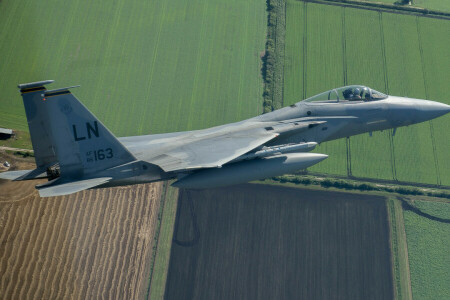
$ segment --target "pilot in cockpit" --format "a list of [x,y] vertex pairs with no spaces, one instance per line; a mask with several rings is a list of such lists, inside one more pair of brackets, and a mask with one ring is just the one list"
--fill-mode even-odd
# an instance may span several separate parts
[[353,92],[352,97],[350,100],[361,100],[361,96],[362,92],[359,88],[355,88]]
[[347,88],[343,93],[344,99],[346,100],[353,101],[357,101],[362,99],[362,95],[364,91],[365,90],[361,90],[358,88]]

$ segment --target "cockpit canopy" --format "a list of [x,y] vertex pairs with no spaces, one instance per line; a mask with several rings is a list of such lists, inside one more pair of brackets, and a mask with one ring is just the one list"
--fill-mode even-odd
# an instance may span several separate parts
[[389,96],[382,93],[364,86],[353,85],[334,89],[318,94],[303,101],[306,102],[312,102],[329,103],[346,102],[365,101],[363,102],[371,101],[375,101],[385,99]]

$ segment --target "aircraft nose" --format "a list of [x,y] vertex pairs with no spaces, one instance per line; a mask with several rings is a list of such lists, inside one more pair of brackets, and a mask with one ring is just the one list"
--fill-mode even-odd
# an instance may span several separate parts
[[450,112],[450,105],[432,101],[421,101],[419,108],[419,112],[420,116],[424,119],[429,120],[442,116]]

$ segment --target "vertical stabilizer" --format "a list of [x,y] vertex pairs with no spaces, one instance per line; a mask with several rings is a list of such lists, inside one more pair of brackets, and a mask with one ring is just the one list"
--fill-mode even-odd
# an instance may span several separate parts
[[45,107],[41,105],[46,89],[44,85],[52,83],[54,80],[48,80],[18,85],[22,96],[24,105],[34,152],[37,168],[43,170],[57,162],[56,154],[49,135],[50,130],[48,113]]
[[50,117],[50,128],[52,143],[54,145],[59,163],[62,178],[68,176],[73,178],[77,178],[136,160],[135,158],[117,139],[81,102],[77,100],[67,88],[56,90],[44,92],[43,103]]
[[49,166],[59,165],[59,173],[62,179],[78,179],[112,167],[128,163],[137,160],[96,117],[80,102],[71,93],[68,88],[47,91],[44,85],[54,82],[50,80],[18,85],[22,95],[26,112],[30,133],[36,160],[37,168],[34,173],[44,173]]

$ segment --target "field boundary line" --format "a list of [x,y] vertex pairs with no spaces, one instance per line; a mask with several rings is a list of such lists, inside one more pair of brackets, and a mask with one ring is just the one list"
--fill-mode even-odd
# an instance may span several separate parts
[[399,223],[401,228],[400,228],[402,236],[404,237],[404,249],[405,257],[406,279],[408,288],[409,298],[410,300],[414,299],[412,290],[411,277],[409,259],[408,243],[407,238],[406,230],[404,221],[404,217],[403,210],[404,212],[403,205],[402,201],[398,198],[398,195],[396,200],[400,202],[400,209],[401,215],[400,217],[401,219]]
[[346,38],[345,12],[345,6],[344,8],[343,6],[341,15],[342,19],[342,38],[343,58],[343,69],[344,75],[343,73],[344,79],[344,86],[347,86],[348,79],[347,78],[347,68],[346,49]]
[[395,290],[394,295],[396,299],[405,299],[412,300],[412,295],[410,275],[409,264],[409,260],[407,248],[407,242],[403,216],[403,207],[401,201],[393,197],[386,197],[386,204],[388,209],[390,232],[391,233],[392,265],[394,285]]
[[402,7],[386,4],[381,4],[370,2],[360,1],[338,0],[296,0],[299,1],[308,2],[326,5],[336,6],[347,7],[358,9],[368,10],[382,12],[405,15],[410,15],[429,18],[448,20],[450,20],[450,13],[443,12],[417,8],[409,8]]
[[401,186],[411,186],[423,188],[428,188],[444,190],[450,190],[450,186],[432,184],[422,183],[403,181],[397,181],[393,180],[381,179],[362,177],[353,176],[349,177],[344,175],[330,174],[326,173],[312,172],[308,171],[304,173],[299,173],[298,175],[304,174],[305,175],[309,175],[317,177],[329,178],[342,179],[350,179],[355,181],[364,182],[368,182],[382,184],[387,184]]
[[393,285],[394,289],[393,293],[395,299],[402,299],[402,287],[400,281],[400,268],[399,263],[398,236],[396,218],[396,214],[394,204],[394,200],[388,198],[385,200],[388,214],[388,222],[390,230],[390,239],[391,261],[391,269],[393,280]]
[[307,6],[308,8],[307,2],[304,2],[304,11],[303,9],[304,15],[304,19],[303,17],[304,22],[304,26],[303,43],[303,99],[306,99],[307,78],[306,73],[307,75]]
[[283,55],[281,65],[282,69],[281,76],[281,91],[282,107],[284,107],[284,101],[285,81],[285,67],[286,47],[286,38],[287,10],[287,1],[284,1],[284,19],[283,38]]

